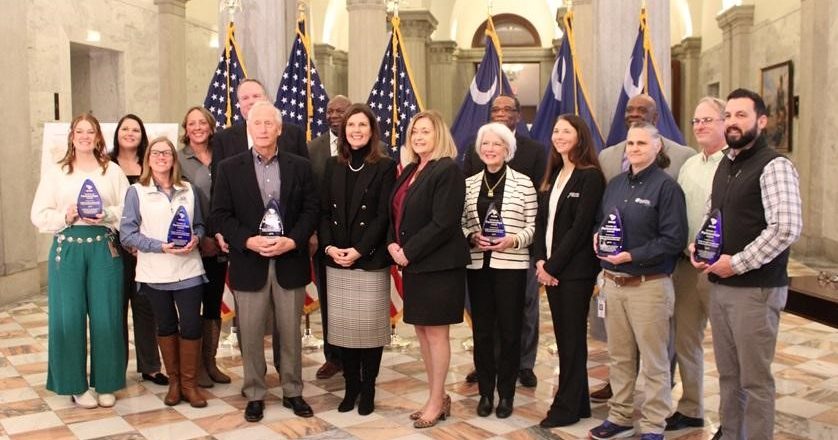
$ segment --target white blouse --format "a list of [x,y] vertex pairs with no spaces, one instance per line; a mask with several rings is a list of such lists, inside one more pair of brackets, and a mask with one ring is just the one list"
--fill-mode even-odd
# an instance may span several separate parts
[[[50,166],[40,180],[31,209],[30,217],[33,224],[43,233],[55,233],[65,227],[65,216],[70,205],[76,204],[83,182],[89,178],[94,184],[102,199],[104,217],[102,225],[118,231],[124,200],[129,184],[125,175],[119,166],[110,162],[103,176],[100,166],[91,171],[82,171],[76,166],[73,173],[69,174],[58,163]],[[79,225],[88,225],[78,218],[74,224]]]
[[551,257],[552,251],[553,232],[555,216],[560,196],[573,171],[571,171],[566,177],[562,178],[560,172],[555,182],[550,195],[548,206],[548,214],[545,239],[546,251],[546,255],[548,259]]

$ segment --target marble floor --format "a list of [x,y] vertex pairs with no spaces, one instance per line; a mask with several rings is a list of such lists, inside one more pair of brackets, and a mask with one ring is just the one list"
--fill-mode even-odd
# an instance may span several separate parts
[[[275,438],[338,439],[356,438],[369,440],[388,439],[564,439],[585,438],[587,430],[601,422],[608,410],[604,404],[595,405],[592,417],[568,428],[547,430],[537,427],[552,399],[557,380],[558,359],[547,349],[554,340],[546,299],[541,304],[541,337],[536,370],[539,382],[535,389],[518,387],[513,416],[505,420],[476,417],[475,410],[478,399],[477,387],[464,381],[471,367],[471,354],[461,344],[471,335],[465,323],[452,328],[452,360],[446,386],[453,400],[452,417],[431,429],[415,430],[407,416],[421,405],[426,396],[426,377],[411,326],[399,325],[398,334],[413,343],[408,349],[385,352],[377,385],[376,412],[363,418],[355,412],[339,413],[336,409],[344,390],[340,375],[328,380],[316,380],[315,372],[324,359],[321,351],[307,351],[303,357],[304,395],[315,411],[315,418],[300,419],[281,406],[277,375],[271,369],[268,380],[272,387],[262,422],[249,424],[242,418],[246,400],[239,395],[242,371],[241,360],[236,349],[228,345],[221,347],[218,361],[234,378],[234,383],[205,390],[210,406],[197,410],[183,403],[171,408],[162,403],[165,387],[138,381],[135,373],[129,375],[127,388],[119,392],[116,407],[88,410],[75,408],[68,397],[45,391],[47,351],[47,302],[43,295],[0,309],[0,439],[178,439],[201,438],[258,440]],[[838,439],[838,330],[783,312],[776,358],[773,367],[777,382],[776,439]],[[667,433],[667,439],[697,440],[710,438],[718,425],[718,386],[709,328],[705,345],[705,399],[708,427]],[[605,344],[590,340],[588,369],[592,388],[597,388],[607,377]],[[319,313],[312,314],[313,333],[319,336]],[[680,395],[681,386],[675,386],[674,399]],[[266,343],[266,357],[270,359],[270,346]],[[129,372],[136,365],[130,361]]]

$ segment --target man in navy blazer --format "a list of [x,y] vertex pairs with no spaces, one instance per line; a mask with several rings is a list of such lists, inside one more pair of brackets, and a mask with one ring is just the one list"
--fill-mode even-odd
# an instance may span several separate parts
[[[249,116],[248,132],[252,139],[252,149],[231,157],[219,164],[212,201],[212,219],[215,226],[227,239],[230,249],[229,283],[236,299],[244,370],[243,392],[248,400],[244,418],[252,423],[262,419],[266,391],[263,331],[272,315],[279,341],[273,341],[281,353],[278,369],[283,390],[283,404],[300,417],[312,417],[313,411],[302,397],[300,320],[305,296],[305,287],[310,281],[308,242],[319,221],[319,202],[310,163],[307,159],[279,150],[276,140],[282,129],[281,114],[271,103],[263,101],[255,104]],[[266,208],[272,200],[278,202],[284,232],[279,237],[262,235],[260,228]]]

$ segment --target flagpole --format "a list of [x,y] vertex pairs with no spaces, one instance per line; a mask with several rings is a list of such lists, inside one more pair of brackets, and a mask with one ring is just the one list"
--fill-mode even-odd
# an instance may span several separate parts
[[391,69],[393,77],[393,93],[392,102],[393,110],[392,114],[393,122],[391,133],[391,145],[396,146],[398,130],[396,128],[398,124],[398,93],[397,89],[398,85],[398,62],[397,58],[398,54],[398,46],[399,42],[397,38],[397,31],[400,25],[400,18],[398,15],[398,2],[395,2],[394,14],[391,21],[393,27],[392,36],[392,51],[391,55],[393,62]]

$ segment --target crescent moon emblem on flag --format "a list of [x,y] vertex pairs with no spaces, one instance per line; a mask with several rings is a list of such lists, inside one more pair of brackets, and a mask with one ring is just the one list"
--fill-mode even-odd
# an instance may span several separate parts
[[[562,82],[566,77],[566,70],[567,68],[565,60],[563,56],[562,58],[558,59],[554,65],[551,75],[551,86],[555,101],[562,101]],[[559,62],[561,62],[561,75],[559,75]]]
[[476,83],[476,78],[473,78],[470,87],[470,95],[473,101],[478,105],[484,105],[490,102],[490,101],[495,94],[497,87],[498,78],[496,74],[492,82],[492,86],[485,92],[480,90],[479,89]]
[[642,91],[642,86],[639,84],[640,78],[638,78],[638,85],[635,85],[633,79],[631,75],[631,68],[632,58],[630,58],[626,70],[623,87],[626,94],[629,98],[639,95]]

